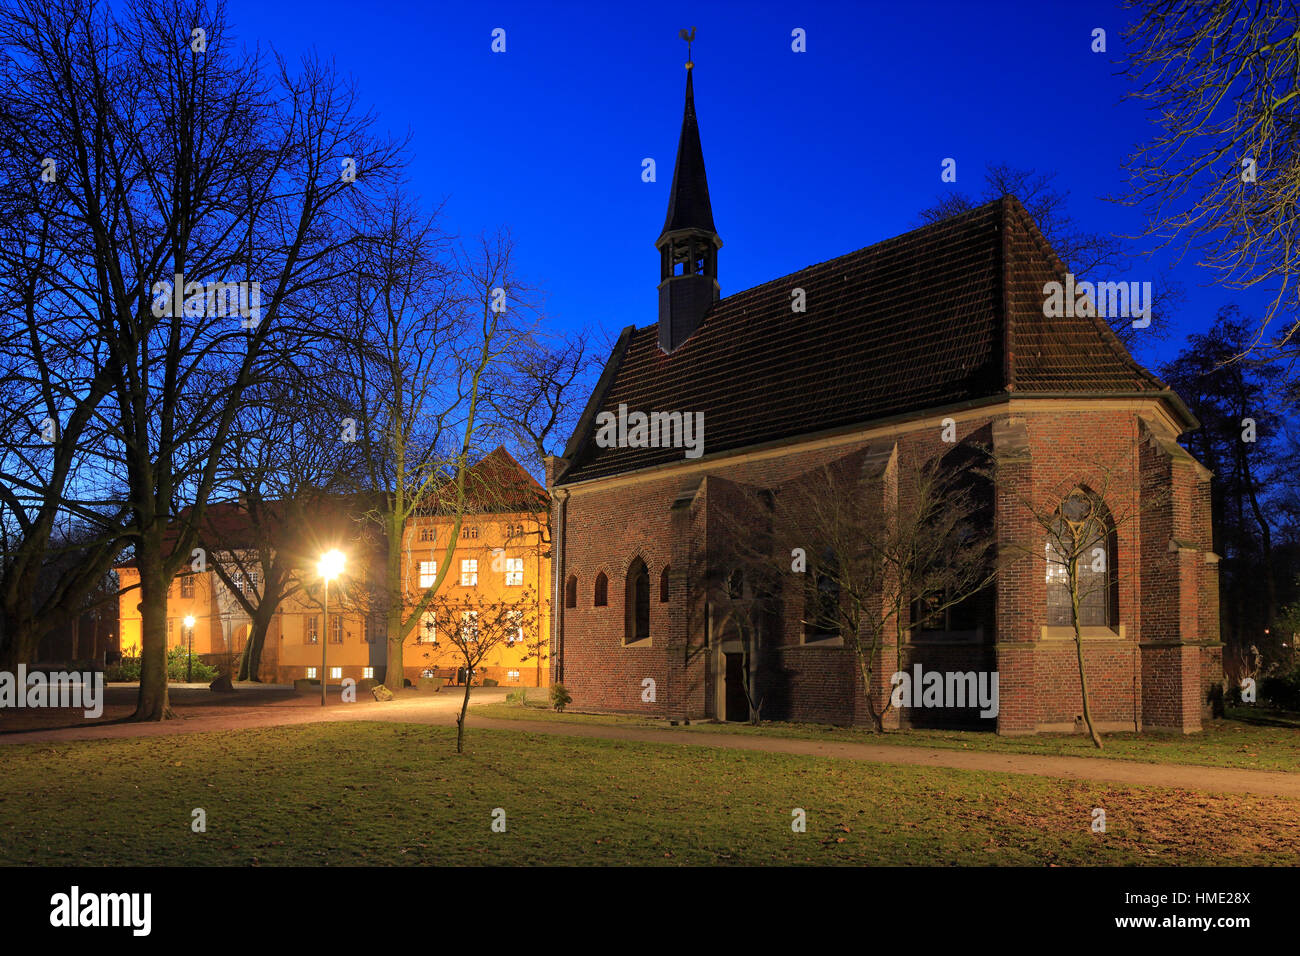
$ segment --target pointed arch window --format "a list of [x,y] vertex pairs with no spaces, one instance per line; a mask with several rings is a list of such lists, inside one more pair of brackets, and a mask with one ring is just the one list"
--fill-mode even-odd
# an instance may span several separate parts
[[576,575],[570,575],[566,583],[565,594],[565,608],[576,608],[577,604],[578,583],[578,579]]
[[594,606],[600,607],[607,606],[608,602],[608,580],[606,575],[603,571],[599,572],[595,580],[593,602]]
[[1069,563],[1074,556],[1079,625],[1083,627],[1111,627],[1115,624],[1117,604],[1115,567],[1115,529],[1109,513],[1099,496],[1082,489],[1076,489],[1063,502],[1045,540],[1047,616],[1047,626],[1072,627],[1074,622]]
[[659,586],[660,593],[659,597],[660,603],[667,603],[670,598],[670,589],[669,566],[665,565],[661,572]]
[[808,577],[808,592],[805,596],[805,643],[814,643],[834,641],[841,637],[840,624],[840,609],[841,599],[837,559],[832,551],[824,552]]
[[632,643],[647,640],[650,636],[650,580],[648,570],[643,560],[638,557],[629,568],[626,583],[625,622],[625,642]]

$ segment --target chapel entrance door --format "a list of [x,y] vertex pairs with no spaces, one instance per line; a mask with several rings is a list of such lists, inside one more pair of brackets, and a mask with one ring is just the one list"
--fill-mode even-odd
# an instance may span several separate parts
[[724,653],[725,663],[725,720],[731,722],[747,721],[749,717],[749,707],[743,684],[744,654],[738,653]]

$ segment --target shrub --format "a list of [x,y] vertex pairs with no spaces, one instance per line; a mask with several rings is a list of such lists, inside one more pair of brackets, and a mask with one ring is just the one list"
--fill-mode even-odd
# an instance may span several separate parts
[[527,705],[527,688],[519,688],[507,694],[506,703],[512,705],[523,706]]
[[[105,681],[110,682],[139,682],[141,675],[141,658],[137,656],[123,656],[119,662],[105,669]],[[180,646],[169,649],[166,666],[168,681],[185,681],[187,677],[187,648]],[[191,675],[194,682],[209,683],[221,674],[219,669],[204,663],[196,653],[193,659]]]
[[558,683],[553,685],[550,691],[550,702],[555,711],[562,713],[567,705],[572,702],[571,696],[563,684]]
[[1300,711],[1300,666],[1265,678],[1260,682],[1259,697],[1264,701],[1276,707],[1286,710]]
[[482,682],[482,687],[495,687],[499,686],[499,682],[495,679],[491,678],[484,678]]
[[130,657],[122,656],[119,661],[105,669],[105,682],[126,682],[131,683],[139,681],[141,674],[141,659],[137,657]]
[[169,650],[167,656],[167,673],[169,681],[184,681],[189,677],[196,682],[209,682],[217,677],[220,671],[216,668],[204,663],[197,654],[192,655],[192,669],[187,669],[187,662],[191,659],[187,648],[183,646],[178,646]]

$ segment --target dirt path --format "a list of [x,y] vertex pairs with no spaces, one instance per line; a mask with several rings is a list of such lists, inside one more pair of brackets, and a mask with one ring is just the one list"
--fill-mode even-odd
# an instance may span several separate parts
[[[469,727],[544,734],[816,756],[903,765],[942,767],[962,770],[1033,775],[1135,786],[1147,786],[1285,797],[1300,800],[1300,774],[1092,758],[960,751],[935,748],[744,736],[681,730],[478,717],[471,714]],[[152,724],[122,723],[89,725],[0,735],[0,745],[128,738],[354,720],[454,725],[461,698],[459,693],[441,693],[380,703],[369,701],[320,707],[318,702],[288,701],[279,706],[223,706],[180,708],[182,719]],[[472,700],[479,703],[505,698],[507,688],[475,689]]]

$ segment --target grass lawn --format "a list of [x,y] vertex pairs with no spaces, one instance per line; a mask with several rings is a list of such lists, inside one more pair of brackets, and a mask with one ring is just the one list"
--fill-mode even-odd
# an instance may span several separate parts
[[[691,864],[1105,864],[1300,865],[1300,801],[1197,793],[810,757],[470,729],[465,756],[454,754],[454,728],[362,721],[131,739],[8,746],[0,786],[0,865]],[[191,833],[191,811],[206,810],[207,833]],[[806,810],[807,833],[790,830],[794,808]],[[507,832],[491,832],[493,808],[505,809]],[[1092,810],[1106,810],[1106,833],[1091,832]]]
[[759,727],[734,723],[698,723],[672,728],[665,720],[621,715],[554,713],[543,701],[540,691],[537,698],[524,706],[503,703],[471,704],[473,713],[492,718],[546,720],[657,728],[690,733],[726,733],[832,741],[1039,755],[1097,757],[1155,763],[1172,763],[1278,771],[1300,772],[1300,715],[1263,709],[1236,708],[1229,711],[1229,719],[1215,720],[1202,733],[1192,735],[1103,733],[1104,750],[1098,752],[1084,734],[1049,734],[1008,738],[991,733],[926,730],[892,731],[880,736],[865,728],[849,728],[826,725],[766,722]]

